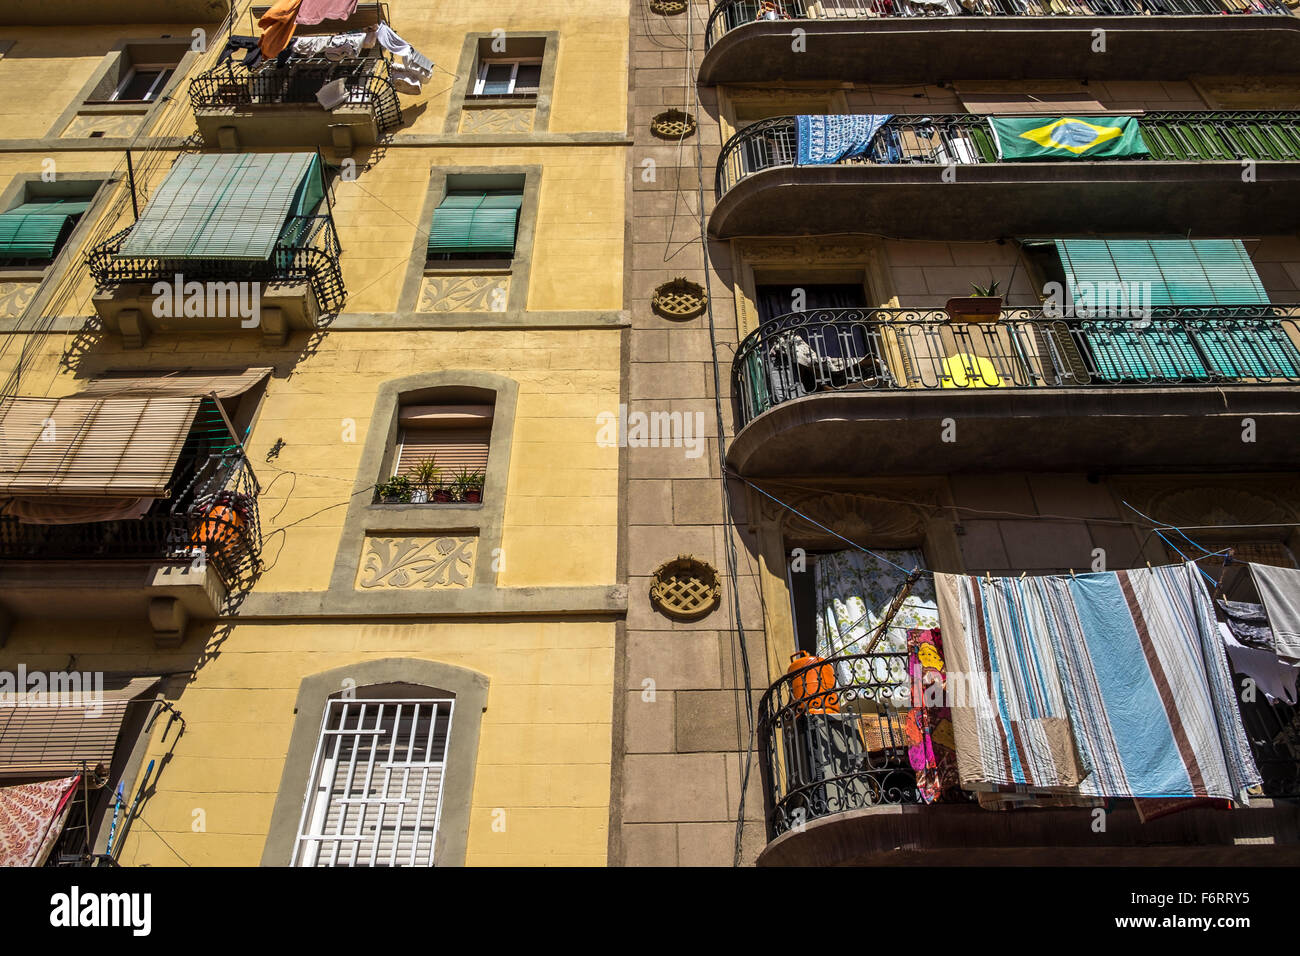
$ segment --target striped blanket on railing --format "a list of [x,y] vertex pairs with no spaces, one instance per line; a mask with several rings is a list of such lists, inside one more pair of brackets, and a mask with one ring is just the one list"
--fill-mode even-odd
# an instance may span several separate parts
[[935,574],[949,669],[948,686],[960,685],[952,710],[961,784],[968,789],[1068,792],[1097,797],[1210,797],[1243,800],[1246,788],[1261,782],[1235,703],[1231,675],[1208,595],[1193,565],[1177,565],[1152,569],[1022,578],[988,578]]

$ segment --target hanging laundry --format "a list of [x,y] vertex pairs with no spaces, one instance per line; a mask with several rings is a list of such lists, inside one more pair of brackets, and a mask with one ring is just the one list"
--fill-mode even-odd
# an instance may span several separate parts
[[1274,648],[1274,637],[1263,605],[1245,602],[1230,601],[1220,598],[1217,603],[1228,619],[1227,624],[1234,636],[1243,644],[1272,652]]
[[1220,623],[1220,630],[1233,670],[1253,680],[1258,690],[1273,700],[1281,700],[1292,705],[1297,704],[1297,682],[1300,677],[1300,663],[1283,660],[1272,651],[1244,645],[1236,639],[1228,625]]
[[801,115],[796,117],[799,165],[817,165],[837,163],[846,158],[864,155],[868,153],[877,134],[893,114],[852,114],[848,115]]
[[365,35],[364,30],[348,33],[336,34],[330,37],[323,50],[323,55],[328,59],[334,61],[341,61],[347,59],[355,59],[360,55]]
[[349,18],[355,13],[359,0],[302,0],[297,22],[307,25],[313,25],[318,24],[325,20],[345,20]]
[[404,65],[418,73],[422,79],[427,80],[432,76],[433,62],[418,52],[386,23],[381,23],[372,29],[376,41],[387,51],[404,59]]
[[[1115,797],[1212,797],[1244,801],[1247,789],[1261,782],[1237,708],[1227,658],[1198,568],[1191,564],[1153,569],[1015,579],[936,575],[950,675],[961,668],[979,679],[967,681],[968,706],[952,708],[962,783],[974,789],[1005,783],[1039,787],[1069,778],[1071,765],[1083,772],[1077,789],[1084,795]],[[1050,723],[1066,717],[1064,729]],[[1066,750],[1071,739],[1078,759]]]
[[332,111],[343,104],[348,99],[348,92],[345,79],[340,78],[326,84],[317,92],[316,97],[321,106],[328,111]]
[[1300,570],[1250,563],[1249,567],[1256,590],[1268,615],[1274,640],[1273,648],[1278,656],[1291,660],[1300,660]]
[[308,57],[321,56],[330,41],[330,37],[326,35],[318,35],[318,36],[298,37],[293,40],[290,48],[294,56]]
[[297,17],[302,0],[278,0],[258,21],[258,26],[264,31],[259,41],[259,47],[264,58],[275,58],[285,51],[294,35],[297,23]]
[[390,80],[397,92],[406,94],[415,95],[420,93],[422,89],[421,77],[414,71],[404,66],[391,66],[389,73]]
[[217,67],[232,59],[235,53],[242,51],[244,54],[240,61],[243,66],[250,69],[256,67],[262,60],[258,37],[232,35],[228,39],[217,60]]
[[946,674],[941,633],[938,628],[908,630],[908,669],[913,703],[907,714],[905,729],[909,763],[916,776],[918,791],[926,804],[939,801],[959,787],[951,715],[946,696]]
[[44,865],[60,835],[69,813],[81,775],[0,788],[0,867],[39,867]]

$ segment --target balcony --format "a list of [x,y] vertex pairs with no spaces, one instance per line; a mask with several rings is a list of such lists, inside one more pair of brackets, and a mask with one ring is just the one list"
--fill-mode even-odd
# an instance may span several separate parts
[[[877,133],[865,155],[826,165],[800,165],[795,116],[771,118],[745,127],[723,146],[716,171],[716,203],[708,226],[713,237],[871,233],[896,238],[986,239],[1014,235],[1139,232],[1185,234],[1191,224],[1199,234],[1292,233],[1294,209],[1300,205],[1300,112],[1205,111],[1143,114],[1139,119],[1140,133],[1149,155],[1140,158],[1000,162],[989,117],[965,114],[895,116]],[[1243,176],[1243,160],[1253,160],[1252,177]]]
[[[706,28],[706,50],[698,77],[703,85],[773,81],[868,81],[882,83],[973,79],[988,80],[1072,76],[1092,78],[1174,80],[1193,74],[1265,74],[1300,70],[1300,23],[1279,0],[1258,0],[1246,11],[1226,0],[935,0],[772,0],[724,0],[715,5]],[[1095,29],[1105,29],[1107,48],[1103,56],[1093,50]],[[797,49],[791,37],[795,28],[805,31],[803,49]]]
[[[267,346],[283,345],[290,330],[310,330],[318,327],[323,315],[339,311],[346,300],[340,261],[341,248],[331,215],[291,216],[268,260],[121,257],[118,253],[131,229],[125,229],[92,250],[87,259],[97,288],[92,301],[106,329],[121,335],[126,347],[141,347],[152,332],[227,331],[257,325]],[[187,309],[175,307],[185,302],[189,294],[175,286],[182,276],[185,283],[204,283],[202,314],[186,314]],[[245,282],[255,286],[246,297],[259,303],[259,315],[251,318],[232,305]]]
[[[1016,864],[1060,863],[1064,852],[1072,864],[1130,864],[1264,862],[1273,852],[1292,853],[1299,839],[1293,811],[1266,798],[1300,796],[1300,754],[1284,735],[1269,736],[1269,728],[1295,727],[1296,710],[1282,703],[1257,706],[1270,712],[1259,719],[1243,713],[1264,783],[1265,799],[1253,799],[1248,810],[1228,813],[1194,809],[1142,823],[1130,801],[1112,801],[1104,833],[1087,826],[1091,811],[1085,808],[1013,810],[996,813],[975,806],[971,795],[959,791],[949,802],[923,803],[908,759],[905,722],[911,694],[906,653],[847,654],[791,672],[774,683],[759,703],[759,758],[769,844],[758,860],[759,865],[882,865],[906,862],[948,865],[970,862]],[[1259,836],[1267,834],[1273,842],[1292,846],[1259,846]],[[832,668],[831,687],[819,681]]]
[[160,11],[158,0],[68,0],[64,3],[52,4],[43,0],[6,0],[0,11],[0,24],[9,25],[68,27],[72,25],[186,23],[205,24],[222,22],[230,12],[230,0],[168,0],[165,12]]
[[[740,343],[732,368],[737,434],[727,453],[731,468],[751,476],[816,474],[875,475],[1023,470],[1066,471],[1289,469],[1300,465],[1300,444],[1241,441],[1243,416],[1275,435],[1294,434],[1300,420],[1300,307],[1291,306],[1152,307],[1149,319],[1053,318],[1036,309],[1007,310],[991,322],[953,322],[945,311],[889,309],[834,309],[789,314],[768,321]],[[956,433],[945,437],[944,422]]]
[[257,503],[260,487],[248,463],[237,453],[198,457],[181,457],[174,472],[168,497],[156,499],[142,517],[74,524],[26,523],[12,517],[0,517],[0,609],[13,618],[75,618],[149,620],[160,641],[174,643],[182,639],[188,619],[212,619],[247,590],[260,569],[262,540]]
[[[402,117],[397,92],[390,78],[388,60],[380,57],[359,57],[336,61],[315,57],[290,61],[288,66],[269,66],[253,72],[230,60],[191,81],[190,95],[199,131],[210,148],[238,149],[242,146],[273,147],[334,146],[347,150],[372,145],[400,126]],[[341,80],[343,84],[343,100],[329,111],[316,98],[323,87]]]

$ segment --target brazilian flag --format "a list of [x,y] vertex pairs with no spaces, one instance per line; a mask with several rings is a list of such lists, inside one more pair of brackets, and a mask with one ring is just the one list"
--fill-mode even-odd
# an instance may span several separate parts
[[999,159],[1003,161],[1057,159],[1123,158],[1148,155],[1148,151],[1142,139],[1138,122],[1135,117],[1039,117],[990,118],[989,122],[998,148]]

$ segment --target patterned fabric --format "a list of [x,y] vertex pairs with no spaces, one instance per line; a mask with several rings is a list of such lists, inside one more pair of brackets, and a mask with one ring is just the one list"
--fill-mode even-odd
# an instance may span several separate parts
[[906,730],[909,763],[916,775],[918,791],[927,804],[936,802],[958,786],[957,769],[950,709],[946,705],[946,675],[942,641],[939,629],[908,630],[908,666],[912,695],[912,706],[907,713]]
[[[942,608],[952,594],[959,608],[946,627],[950,672],[971,664],[979,679],[973,708],[953,708],[962,783],[1006,783],[1036,787],[1069,786],[1067,745],[1077,749],[1080,794],[1111,797],[1212,797],[1245,801],[1245,791],[1261,781],[1244,732],[1210,599],[1192,564],[1137,571],[1001,579],[937,576]],[[1055,741],[1040,725],[1066,717]]]
[[1242,644],[1270,651],[1274,651],[1275,643],[1266,612],[1261,604],[1231,601],[1220,598],[1217,603],[1227,618],[1227,624],[1232,633]]
[[847,157],[866,155],[879,129],[891,118],[891,114],[851,114],[847,115],[801,115],[796,117],[798,152],[798,164],[803,165],[835,164]]
[[61,831],[71,806],[71,800],[81,776],[76,776],[9,787],[0,788],[0,867],[39,867],[45,863]]

